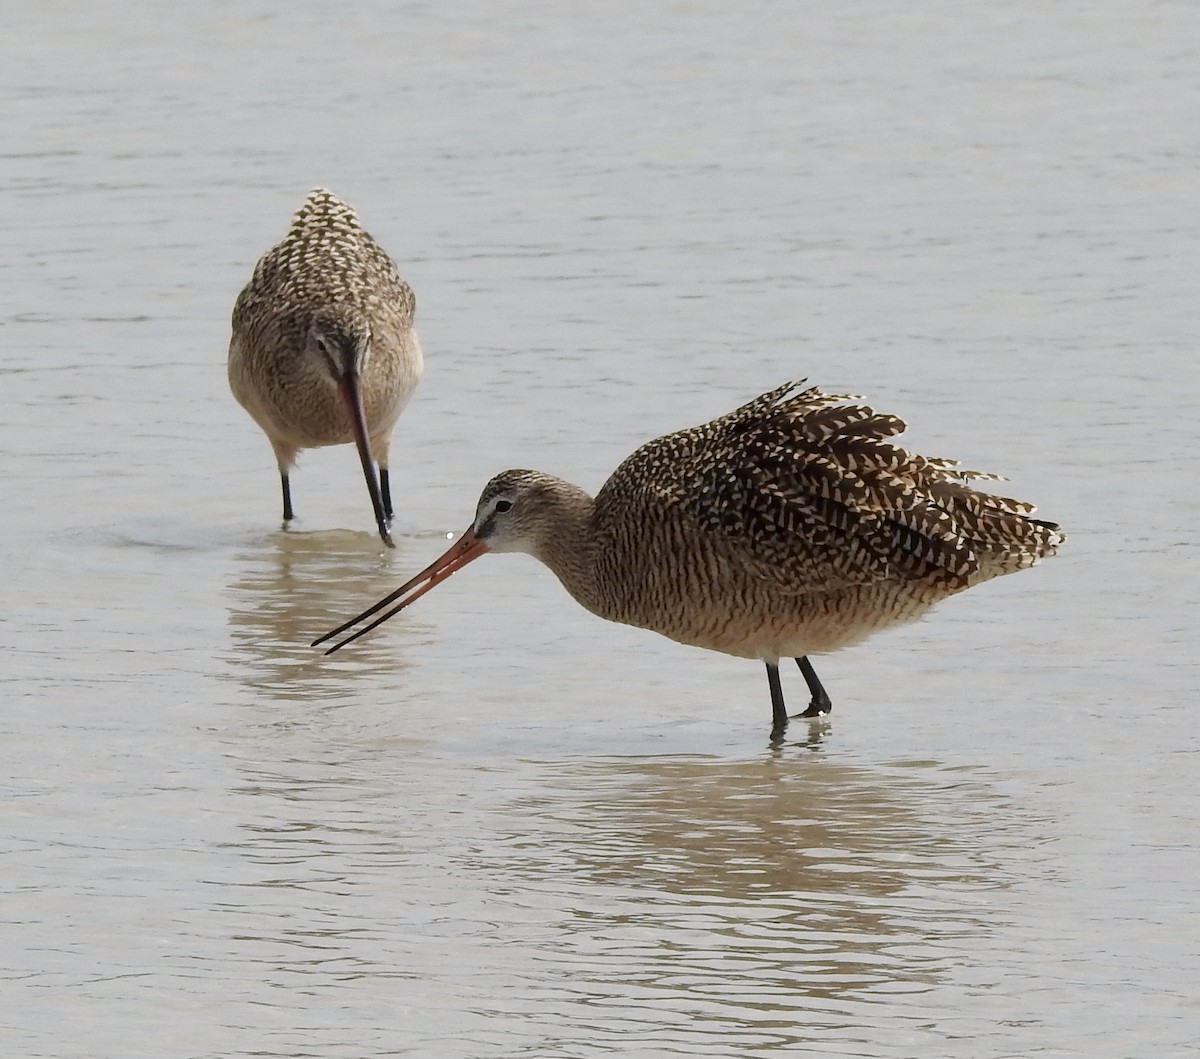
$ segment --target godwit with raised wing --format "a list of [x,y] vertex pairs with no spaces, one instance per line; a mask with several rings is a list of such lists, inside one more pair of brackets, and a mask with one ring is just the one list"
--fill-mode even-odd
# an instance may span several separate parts
[[394,615],[448,576],[486,552],[527,552],[549,567],[576,601],[603,618],[649,629],[683,643],[766,662],[776,736],[788,723],[777,663],[782,657],[795,657],[813,698],[801,717],[827,713],[832,705],[807,656],[847,646],[882,628],[916,619],[941,599],[990,578],[1032,566],[1066,540],[1056,524],[1030,519],[1033,505],[980,492],[969,483],[995,477],[961,469],[955,461],[922,457],[888,441],[906,428],[900,418],[878,414],[848,395],[829,395],[791,382],[707,424],[653,440],[622,462],[594,499],[578,487],[540,472],[513,469],[497,475],[483,489],[472,525],[439,559],[383,600],[314,643],[327,641],[395,602],[396,606],[328,650],[336,650]]
[[[300,449],[352,442],[356,443],[381,539],[392,547],[388,526],[393,513],[388,468],[391,434],[420,377],[424,361],[413,322],[416,299],[389,257],[360,225],[354,209],[325,189],[310,192],[283,241],[262,256],[248,285],[241,292],[234,307],[227,373],[234,396],[267,435],[274,450],[281,478],[284,522],[293,519],[289,474]],[[380,466],[377,480],[373,458]]]

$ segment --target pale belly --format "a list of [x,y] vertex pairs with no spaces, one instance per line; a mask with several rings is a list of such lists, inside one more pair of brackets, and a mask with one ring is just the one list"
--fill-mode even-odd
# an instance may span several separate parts
[[917,620],[945,593],[918,582],[888,582],[875,585],[854,587],[836,595],[813,596],[758,593],[752,598],[727,598],[718,603],[681,599],[677,608],[653,608],[613,619],[654,631],[682,643],[741,657],[770,660],[831,652],[856,643],[883,629]]
[[[354,440],[350,417],[345,402],[332,379],[323,375],[282,370],[270,373],[260,362],[243,357],[233,347],[230,358],[229,382],[235,397],[274,444],[293,452],[301,449],[349,443]],[[384,378],[368,370],[361,389],[364,416],[370,438],[387,439],[416,385],[416,378]]]

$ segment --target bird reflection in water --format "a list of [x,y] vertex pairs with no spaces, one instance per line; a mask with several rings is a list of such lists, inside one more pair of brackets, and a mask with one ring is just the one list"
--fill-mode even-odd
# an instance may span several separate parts
[[[343,598],[348,585],[367,593],[376,591],[380,578],[390,576],[390,553],[381,556],[376,539],[364,532],[330,531],[315,533],[280,532],[271,535],[239,555],[236,573],[229,586],[229,622],[233,647],[228,657],[241,682],[256,690],[284,700],[318,700],[327,704],[352,701],[360,692],[346,681],[346,669],[330,668],[326,660],[315,661],[306,646],[313,628],[319,628],[326,614]],[[363,652],[348,660],[356,676],[401,673],[409,664],[394,643]],[[417,645],[427,642],[426,626],[410,625],[411,642]],[[398,538],[402,555],[407,547],[404,538]]]
[[832,1025],[845,1025],[850,1005],[893,1019],[895,993],[906,994],[906,1015],[919,1013],[919,1001],[907,999],[942,983],[966,946],[984,951],[1001,915],[994,893],[1007,885],[1006,850],[1023,859],[1039,844],[1038,824],[982,777],[919,761],[864,769],[813,754],[775,752],[758,761],[616,759],[547,767],[545,793],[521,799],[509,816],[523,825],[503,842],[503,860],[480,856],[476,866],[499,891],[512,879],[512,892],[541,891],[562,910],[557,922],[546,925],[550,941],[544,963],[615,1016],[669,996],[672,1010],[691,1012],[691,1021],[660,1030],[674,1045],[697,1047],[727,1032],[745,1033],[745,1048],[786,1046],[827,1038]]

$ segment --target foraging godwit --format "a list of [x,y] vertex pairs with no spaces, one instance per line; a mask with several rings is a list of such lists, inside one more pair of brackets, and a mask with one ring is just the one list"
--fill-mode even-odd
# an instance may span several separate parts
[[[357,446],[381,539],[392,547],[388,524],[393,514],[387,456],[393,427],[419,380],[424,362],[413,322],[416,299],[389,257],[360,225],[353,208],[325,189],[314,189],[296,214],[285,239],[262,257],[235,304],[227,371],[234,396],[267,435],[275,452],[282,483],[284,522],[293,519],[289,474],[299,449],[352,442]],[[378,481],[372,458],[379,463]]]
[[400,599],[393,608],[328,650],[333,652],[386,620],[484,552],[526,551],[550,568],[577,602],[602,618],[650,629],[680,642],[765,662],[770,686],[774,737],[781,735],[788,722],[777,664],[782,657],[795,657],[813,697],[803,716],[826,714],[832,705],[807,656],[853,644],[882,628],[916,619],[942,598],[994,577],[1032,566],[1066,540],[1057,525],[1029,518],[1033,505],[980,492],[970,482],[997,477],[961,469],[956,461],[926,458],[888,441],[906,429],[901,419],[876,412],[847,395],[831,395],[790,382],[709,423],[644,444],[617,468],[594,499],[572,484],[536,471],[506,470],[484,486],[472,525],[439,559],[383,600],[313,643],[321,644]]

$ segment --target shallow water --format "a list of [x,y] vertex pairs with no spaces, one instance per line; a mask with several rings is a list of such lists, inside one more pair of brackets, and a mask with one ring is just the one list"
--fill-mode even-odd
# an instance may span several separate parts
[[[1197,458],[1195,119],[1200,12],[1184,4],[976,9],[945,3],[546,8],[543,4],[291,6],[268,1],[186,7],[30,5],[11,16],[0,56],[8,122],[2,157],[2,612],[9,639],[0,680],[0,1036],[13,1056],[870,1056],[1186,1056],[1200,1037],[1195,686]],[[819,662],[836,711],[771,747],[762,668],[591,619],[530,559],[495,556],[454,578],[403,618],[329,659],[306,644],[428,562],[469,520],[480,485],[504,466],[537,466],[592,488],[641,440],[707,419],[790,377],[805,376],[909,419],[913,446],[1001,473],[1072,535],[1059,558],[948,601],[927,620]],[[349,198],[415,287],[428,373],[396,433],[397,551],[380,546],[352,451],[307,452],[293,481],[299,524],[283,533],[270,446],[227,393],[228,312],[250,269],[315,183]]]

